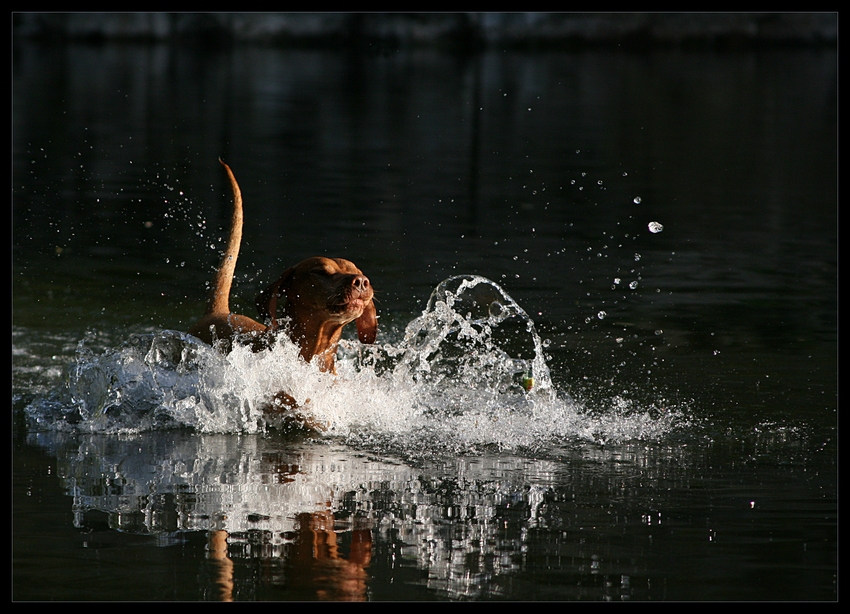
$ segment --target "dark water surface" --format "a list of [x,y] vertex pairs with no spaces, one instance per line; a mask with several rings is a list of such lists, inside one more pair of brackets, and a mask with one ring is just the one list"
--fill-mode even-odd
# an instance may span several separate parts
[[[604,600],[836,600],[837,584],[837,60],[835,51],[517,53],[496,51],[466,57],[419,50],[368,54],[234,47],[228,51],[135,45],[21,46],[13,54],[13,204],[12,227],[13,597],[19,600],[411,599]],[[359,370],[315,392],[342,399],[338,431],[312,439],[235,425],[201,428],[173,402],[153,421],[120,430],[69,418],[81,398],[103,385],[128,426],[137,392],[171,395],[183,367],[157,363],[135,378],[133,349],[168,342],[163,330],[185,331],[200,314],[229,214],[230,199],[218,156],[230,163],[243,189],[246,223],[231,306],[252,316],[255,291],[306,255],[349,257],[368,274],[379,295],[380,347],[392,356],[436,285],[451,275],[476,274],[496,282],[529,315],[544,347],[554,395],[546,398],[501,391],[485,397],[475,385],[405,380],[399,371]],[[251,406],[246,386],[264,366],[248,363],[248,374],[221,393],[224,405]],[[113,389],[81,367],[108,362],[123,385]],[[232,369],[222,365],[198,372],[209,394]]]

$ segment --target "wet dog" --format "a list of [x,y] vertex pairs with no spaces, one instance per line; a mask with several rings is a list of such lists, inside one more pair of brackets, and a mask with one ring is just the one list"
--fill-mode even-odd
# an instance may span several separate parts
[[368,278],[350,261],[338,258],[312,257],[286,270],[281,277],[260,293],[256,300],[258,312],[263,319],[270,321],[269,329],[273,331],[278,327],[277,308],[281,298],[285,299],[283,314],[289,324],[288,333],[293,342],[299,346],[301,357],[308,362],[315,360],[322,371],[335,373],[335,354],[344,325],[355,320],[359,340],[367,345],[375,342],[377,331],[376,310],[373,301],[373,290]]
[[[335,355],[344,326],[355,320],[360,341],[373,344],[377,335],[377,321],[373,289],[368,278],[350,261],[339,258],[311,257],[286,270],[281,277],[261,292],[256,299],[259,316],[267,324],[230,311],[229,300],[233,277],[241,243],[243,220],[242,192],[229,166],[220,160],[229,178],[233,194],[233,210],[228,242],[211,287],[204,315],[189,329],[189,333],[229,353],[235,343],[249,344],[255,352],[269,347],[282,329],[299,348],[301,357],[308,362],[315,361],[320,370],[336,374]],[[282,393],[276,397],[276,405],[292,407],[294,403],[289,395]],[[285,324],[281,327],[277,312],[282,299]]]

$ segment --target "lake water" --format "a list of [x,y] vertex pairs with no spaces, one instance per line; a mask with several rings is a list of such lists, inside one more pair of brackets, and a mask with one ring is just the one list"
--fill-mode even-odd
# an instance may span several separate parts
[[[422,50],[366,52],[117,45],[18,45],[13,54],[12,364],[13,598],[20,600],[837,600],[837,53],[827,50],[486,53],[464,56]],[[218,157],[230,163],[243,189],[246,221],[231,307],[253,317],[253,296],[290,265],[310,255],[341,256],[356,262],[376,287],[381,328],[375,348],[362,348],[351,335],[342,347],[337,379],[299,363],[285,344],[261,355],[237,351],[225,358],[182,334],[199,317],[229,218],[230,196]],[[257,405],[285,381],[331,428],[322,436],[286,433],[264,422]]]

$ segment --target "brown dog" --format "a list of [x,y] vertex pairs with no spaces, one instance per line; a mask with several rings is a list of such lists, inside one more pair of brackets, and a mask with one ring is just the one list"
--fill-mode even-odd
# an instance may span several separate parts
[[271,318],[268,327],[246,316],[229,312],[229,296],[241,241],[243,218],[241,192],[231,169],[221,160],[230,180],[233,193],[233,217],[227,246],[213,282],[204,316],[190,328],[189,333],[210,344],[223,339],[228,345],[222,349],[228,352],[234,342],[250,343],[255,352],[268,347],[278,331],[277,308],[280,298],[286,298],[282,313],[289,320],[287,332],[292,341],[299,346],[301,357],[308,362],[317,357],[319,369],[335,374],[335,355],[343,327],[356,319],[359,339],[364,343],[374,343],[377,333],[377,320],[371,283],[354,264],[346,260],[317,257],[310,258],[286,270],[280,279],[261,292],[256,301],[261,319]]
[[315,359],[322,371],[335,373],[335,354],[344,325],[355,320],[360,342],[368,344],[374,343],[377,332],[376,310],[373,301],[373,290],[367,277],[350,261],[337,258],[314,257],[309,258],[286,270],[281,277],[258,295],[256,302],[259,315],[265,320],[270,318],[269,330],[277,330],[277,307],[280,299],[285,298],[283,316],[289,320],[289,336],[299,347],[301,356],[307,363]]

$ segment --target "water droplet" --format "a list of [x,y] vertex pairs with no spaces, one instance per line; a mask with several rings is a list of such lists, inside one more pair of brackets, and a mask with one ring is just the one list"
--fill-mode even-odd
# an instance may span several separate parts
[[640,204],[641,202],[641,197],[638,196],[634,198],[633,201],[636,204]]
[[597,314],[598,319],[602,320],[603,319],[607,316],[607,313],[604,311],[599,311]]
[[639,261],[641,259],[641,255],[639,253],[635,253],[634,255],[634,259],[635,261]]
[[614,282],[613,282],[615,285],[620,284],[621,280],[620,278],[614,278]]
[[657,222],[653,221],[648,224],[648,228],[650,232],[655,233],[659,233],[663,231],[663,225]]
[[638,287],[638,283],[637,281],[633,281],[629,283],[629,288],[633,290],[634,290]]
[[663,334],[663,330],[659,329],[655,331],[655,335],[659,336]]

